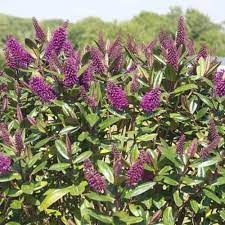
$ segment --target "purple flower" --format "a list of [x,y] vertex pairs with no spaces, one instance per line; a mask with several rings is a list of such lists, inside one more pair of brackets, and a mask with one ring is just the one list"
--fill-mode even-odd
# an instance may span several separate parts
[[120,53],[122,48],[121,41],[121,39],[119,35],[115,40],[110,46],[110,47],[108,51],[109,58],[112,62],[114,60],[118,57],[118,53]]
[[191,143],[188,150],[188,154],[190,158],[194,157],[195,154],[197,150],[197,139],[194,139]]
[[107,88],[106,93],[107,91],[107,97],[110,103],[115,109],[119,111],[123,110],[128,107],[128,102],[127,98],[123,89],[114,83],[109,81],[108,83],[107,81]]
[[223,70],[220,70],[216,71],[216,72],[214,76],[214,90],[216,95],[220,97],[225,96],[225,78],[224,73],[225,71]]
[[177,31],[176,42],[177,46],[184,45],[185,45],[185,42],[187,38],[186,26],[185,24],[184,17],[182,16],[179,18]]
[[136,43],[134,38],[129,35],[128,37],[127,44],[127,48],[131,53],[136,54],[138,53],[138,48],[137,43]]
[[80,90],[80,94],[82,98],[88,106],[93,107],[91,108],[95,108],[97,105],[97,104],[96,100],[94,96],[88,96],[86,91],[83,85],[82,87],[81,85]]
[[107,185],[105,179],[95,170],[93,165],[90,160],[86,160],[84,163],[84,175],[85,179],[88,181],[90,187],[96,192],[104,192],[104,189],[105,191]]
[[0,174],[4,174],[10,171],[11,167],[11,161],[10,157],[7,156],[2,153],[0,153]]
[[39,24],[35,17],[32,18],[34,29],[35,29],[36,37],[39,41],[44,42],[46,39],[46,35],[42,28]]
[[114,60],[112,69],[111,70],[113,74],[117,74],[122,70],[124,63],[124,57],[121,51],[119,52],[118,53],[118,57]]
[[48,44],[45,50],[45,56],[48,62],[51,57],[52,53],[55,52],[57,56],[58,56],[63,48],[63,46],[65,42],[67,39],[67,35],[66,26],[59,26],[53,33],[51,39]]
[[185,43],[185,45],[188,51],[188,55],[191,56],[195,54],[195,52],[194,41],[190,39],[187,39]]
[[101,31],[98,36],[98,45],[100,48],[100,49],[104,54],[105,52],[105,48],[106,44],[102,33]]
[[209,122],[209,127],[208,140],[211,142],[215,140],[215,139],[219,137],[219,136],[215,123],[213,119],[212,118]]
[[84,86],[85,89],[88,90],[91,82],[93,79],[93,70],[90,65],[81,75],[79,78],[79,83],[80,85]]
[[153,89],[148,92],[142,97],[140,105],[142,109],[146,112],[151,112],[153,111],[160,106],[160,97],[161,93],[160,88],[155,88]]
[[134,93],[138,91],[139,85],[138,81],[138,77],[136,74],[132,79],[131,86],[130,87],[130,91]]
[[204,44],[203,43],[197,55],[196,61],[197,59],[197,61],[201,58],[206,59],[208,55],[208,50],[206,45]]
[[136,185],[140,180],[141,182],[142,177],[144,173],[144,164],[143,162],[138,160],[138,161],[133,164],[126,173],[126,182],[127,186],[131,187]]
[[64,74],[64,80],[63,82],[66,87],[71,87],[76,84],[78,83],[78,79],[77,74],[79,67],[80,59],[78,58],[69,57],[65,62],[63,66],[62,71]]
[[0,83],[0,91],[1,93],[6,92],[7,92],[8,88],[8,85],[6,83],[2,83],[1,85]]
[[93,47],[91,48],[90,49],[90,54],[92,61],[92,66],[95,72],[101,74],[105,72],[105,67],[103,63],[103,55],[99,49]]
[[155,45],[156,47],[157,39],[154,39],[154,40],[150,42],[147,46],[144,46],[144,53],[147,61],[150,66],[152,66],[154,60],[153,56],[153,52]]
[[5,52],[6,64],[10,67],[14,69],[23,68],[27,68],[30,63],[34,61],[34,60],[32,57],[14,37],[10,36],[7,38]]
[[146,182],[149,181],[153,180],[154,176],[154,173],[150,171],[146,170],[144,170],[144,172],[142,176],[142,180]]
[[183,155],[184,151],[184,144],[186,137],[183,133],[179,138],[176,144],[176,151],[179,155]]
[[166,32],[162,31],[159,33],[159,38],[160,44],[162,48],[166,49],[175,43],[174,42],[173,40]]
[[127,67],[126,73],[130,73],[136,70],[137,68],[137,67],[136,63],[133,63]]
[[46,83],[44,79],[42,77],[38,76],[33,76],[30,80],[29,85],[33,92],[40,97],[43,102],[49,102],[55,99],[56,97],[56,95],[54,91],[50,85]]
[[1,137],[4,144],[5,145],[9,146],[11,145],[10,134],[8,129],[8,125],[4,123],[1,123],[0,126],[0,137]]
[[65,56],[69,58],[69,57],[78,58],[79,56],[78,52],[73,48],[73,45],[71,41],[67,39],[64,43],[63,46],[63,51],[65,55]]
[[201,149],[200,154],[201,157],[203,158],[208,156],[219,144],[221,139],[220,136],[218,137],[212,141],[212,142],[208,144],[209,145]]
[[15,140],[15,148],[18,155],[21,155],[22,150],[24,149],[24,145],[22,137],[22,131],[19,129],[17,129],[15,133],[15,138],[14,136]]
[[167,48],[165,52],[166,52],[166,58],[167,64],[171,65],[174,70],[177,71],[178,71],[178,68],[179,64],[178,66],[179,56],[178,51],[174,43],[169,43],[171,44],[168,44]]

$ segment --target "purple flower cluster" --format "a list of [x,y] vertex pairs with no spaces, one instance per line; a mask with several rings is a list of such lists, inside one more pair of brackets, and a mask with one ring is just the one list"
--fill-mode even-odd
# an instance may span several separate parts
[[148,92],[142,97],[140,105],[142,109],[146,112],[148,112],[148,113],[153,111],[157,108],[159,107],[160,103],[160,97],[161,93],[160,88],[156,88],[152,89]]
[[185,45],[185,44],[187,37],[186,25],[185,24],[184,17],[182,16],[179,18],[177,31],[176,42],[177,46],[184,45]]
[[93,47],[91,48],[90,49],[90,54],[92,61],[92,65],[93,69],[96,73],[103,74],[105,71],[105,67],[103,61],[103,55],[99,49]]
[[5,51],[6,65],[14,69],[23,68],[27,68],[28,65],[34,60],[32,56],[28,53],[18,41],[18,40],[11,36],[7,38]]
[[138,81],[138,77],[136,74],[132,79],[131,86],[130,87],[130,91],[134,93],[138,91],[139,85]]
[[7,156],[2,153],[0,153],[0,174],[4,174],[10,171],[11,167],[11,162],[12,164],[10,157]]
[[107,185],[105,179],[95,170],[93,165],[91,161],[90,160],[86,160],[84,163],[84,176],[85,178],[88,182],[90,187],[96,192],[104,192],[104,189],[105,191]]
[[107,88],[106,93],[107,91],[107,97],[110,103],[115,109],[119,111],[123,110],[128,107],[128,102],[127,98],[123,89],[114,83],[109,81],[108,83],[107,81]]
[[172,66],[172,68],[176,71],[178,71],[178,65],[179,67],[178,63],[179,57],[178,51],[175,44],[174,43],[172,44],[168,45],[170,44],[168,44],[166,52],[166,59],[168,64]]
[[32,18],[34,28],[35,30],[36,37],[39,41],[44,42],[46,39],[46,35],[42,28],[39,24],[35,17]]
[[137,43],[136,43],[134,38],[133,37],[129,35],[128,37],[127,44],[127,48],[131,53],[136,54],[138,53],[138,48]]
[[52,53],[55,52],[57,56],[58,56],[63,48],[64,44],[67,39],[67,33],[66,26],[59,26],[53,33],[51,39],[48,44],[45,50],[45,56],[48,62],[51,57]]
[[93,79],[93,70],[91,66],[89,66],[81,75],[79,78],[79,83],[80,85],[85,86],[83,87],[87,90],[89,89],[90,83]]
[[64,75],[64,80],[63,82],[66,87],[71,87],[76,84],[78,83],[78,79],[77,74],[79,66],[80,59],[79,58],[69,57],[65,62],[63,66],[62,71]]
[[220,97],[225,96],[225,71],[223,70],[220,70],[216,71],[216,72],[214,76],[214,90],[216,95]]
[[208,140],[211,142],[215,140],[215,139],[219,137],[219,136],[215,123],[213,119],[212,118],[209,122],[209,127]]
[[157,41],[157,39],[154,39],[154,40],[150,42],[147,46],[144,46],[144,52],[147,62],[150,66],[152,66],[154,58],[153,57],[153,50],[156,45]]
[[112,61],[116,59],[117,57],[118,59],[118,55],[121,51],[122,46],[121,43],[121,39],[119,35],[112,44],[111,44],[109,49],[108,52],[109,57],[110,61]]
[[201,149],[200,154],[201,157],[203,158],[208,156],[213,150],[217,148],[220,143],[221,138],[219,137],[221,136],[218,137],[211,142],[205,147]]
[[15,145],[16,153],[19,155],[21,155],[22,150],[24,149],[24,145],[22,137],[22,131],[19,129],[17,129],[15,133],[15,138],[14,136],[15,140]]
[[183,133],[179,138],[176,144],[176,151],[180,156],[183,155],[184,151],[184,143],[186,139],[186,137]]
[[10,134],[8,129],[8,125],[4,123],[1,123],[0,126],[0,137],[1,137],[4,144],[5,145],[10,146],[12,144],[10,138]]
[[99,46],[101,51],[105,53],[106,44],[102,33],[101,31],[98,36],[98,46]]
[[40,97],[43,102],[49,102],[55,99],[56,97],[56,95],[54,91],[50,85],[46,83],[44,79],[42,77],[38,76],[33,76],[30,80],[29,85],[33,92]]
[[65,56],[69,58],[69,57],[78,58],[79,56],[78,52],[73,48],[73,45],[70,40],[67,39],[64,43],[63,46],[63,51],[65,55]]
[[197,55],[196,59],[197,61],[201,58],[206,59],[208,55],[208,50],[206,45],[204,44],[203,43]]

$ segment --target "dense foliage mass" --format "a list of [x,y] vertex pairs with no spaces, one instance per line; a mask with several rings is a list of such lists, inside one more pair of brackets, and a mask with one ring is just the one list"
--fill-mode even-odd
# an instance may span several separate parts
[[176,35],[162,31],[146,45],[138,42],[130,35],[125,43],[119,35],[112,41],[106,40],[101,32],[95,44],[86,45],[83,51],[74,48],[68,37],[68,22],[63,23],[55,29],[49,37],[34,17],[33,22],[36,36],[35,40],[25,39],[26,49],[14,36],[8,36],[5,45],[5,67],[0,76],[1,102],[1,112],[0,135],[1,139],[0,168],[0,224],[16,225],[51,224],[79,225],[98,224],[138,224],[142,225],[157,224],[171,225],[176,224],[225,224],[225,207],[224,132],[224,108],[225,84],[224,71],[217,69],[219,65],[216,58],[211,56],[208,47],[203,44],[197,52],[192,41],[188,36],[184,18],[179,17]]

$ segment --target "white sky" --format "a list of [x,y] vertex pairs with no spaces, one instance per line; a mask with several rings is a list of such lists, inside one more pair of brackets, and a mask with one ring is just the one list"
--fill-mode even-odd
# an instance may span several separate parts
[[59,18],[68,19],[72,22],[74,22],[88,16],[97,16],[107,21],[118,20],[120,21],[129,19],[136,15],[142,10],[155,12],[158,13],[164,13],[168,12],[170,6],[179,6],[184,10],[189,7],[198,9],[212,18],[213,21],[218,22],[225,20],[225,0],[0,0],[0,13],[23,17],[30,17],[34,16],[40,19]]

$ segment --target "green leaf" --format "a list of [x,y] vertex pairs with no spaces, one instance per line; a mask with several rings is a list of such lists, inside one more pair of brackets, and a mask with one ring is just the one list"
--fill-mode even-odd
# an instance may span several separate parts
[[108,164],[103,161],[99,160],[97,162],[99,170],[109,182],[113,184],[114,182],[114,177],[112,169]]
[[78,130],[79,128],[80,127],[67,126],[63,128],[59,133],[61,135],[72,133]]
[[33,194],[34,188],[35,187],[34,183],[25,183],[27,184],[23,184],[21,187],[21,191],[22,189],[23,193],[31,195]]
[[221,218],[225,221],[225,210],[221,210],[220,213]]
[[35,144],[36,145],[33,147],[38,149],[51,141],[49,140],[52,140],[52,137],[48,137],[48,138],[43,139]]
[[11,172],[4,174],[0,175],[0,183],[6,182],[14,180],[21,180],[21,175],[18,173]]
[[129,225],[130,224],[134,224],[139,223],[143,221],[143,218],[141,217],[129,216],[126,212],[122,211],[117,212],[119,211],[115,212],[114,215],[114,216],[119,218],[120,220],[121,221]]
[[85,212],[90,216],[96,219],[97,220],[102,222],[106,224],[112,224],[112,222],[113,222],[111,217],[107,216],[97,213],[90,209],[85,209]]
[[137,196],[147,191],[153,187],[156,183],[154,182],[149,182],[139,185],[133,189],[126,192],[125,197],[125,198],[129,199],[133,197]]
[[176,190],[173,194],[173,198],[176,205],[179,207],[183,204],[183,202],[180,197],[180,194],[178,190]]
[[89,158],[92,154],[92,151],[86,151],[82,153],[78,156],[77,156],[75,160],[73,160],[73,164],[74,163],[77,164],[75,163],[80,163],[84,161]]
[[222,160],[220,156],[216,156],[216,157],[210,159],[206,161],[200,161],[192,164],[192,167],[196,167],[194,168],[198,167],[198,168],[202,167],[202,168],[210,166],[216,164]]
[[221,203],[220,198],[218,197],[212,192],[206,189],[203,189],[203,191],[206,196],[219,204]]
[[193,84],[187,84],[183,85],[175,89],[173,92],[175,94],[181,93],[186,91],[189,90],[197,89],[199,87],[197,85]]
[[108,127],[121,120],[121,118],[114,116],[112,116],[108,118],[100,123],[99,126],[100,130],[103,130]]
[[101,195],[94,192],[91,192],[84,195],[86,196],[90,199],[97,201],[104,202],[109,202],[114,203],[115,199],[112,197],[108,195]]
[[86,181],[82,181],[78,186],[76,185],[72,185],[70,188],[70,194],[73,196],[78,196],[82,194],[85,190],[86,185],[87,187],[87,183]]
[[33,157],[29,159],[28,164],[28,168],[31,168],[37,161],[41,159],[42,153],[40,152],[36,154],[37,155],[31,156]]
[[70,164],[68,163],[59,163],[55,164],[52,164],[54,165],[50,166],[49,170],[60,171],[64,170],[70,167]]
[[154,133],[152,134],[145,134],[138,137],[137,138],[137,142],[145,142],[153,140],[157,137],[158,134]]
[[99,119],[99,116],[96,114],[92,113],[92,114],[85,115],[87,116],[85,117],[90,126],[91,127],[92,127],[96,124]]
[[174,225],[175,223],[174,218],[172,212],[172,207],[168,207],[164,210],[163,215],[163,221],[164,225]]
[[43,162],[36,167],[35,168],[32,172],[31,175],[33,175],[44,169],[47,164],[47,161],[45,161]]
[[72,187],[69,187],[61,189],[56,189],[49,192],[48,193],[44,200],[41,203],[39,209],[40,207],[40,211],[46,210],[50,206],[57,201],[70,192],[70,188]]
[[191,207],[195,213],[197,213],[199,209],[199,205],[197,201],[195,200],[191,200],[190,203]]
[[205,96],[199,93],[195,92],[195,93],[201,100],[203,102],[211,108],[215,107],[213,105],[213,104],[210,99],[207,98],[207,96]]
[[60,140],[56,140],[55,143],[56,148],[59,154],[64,158],[68,160],[69,160],[69,158],[67,154],[67,149],[64,143]]

